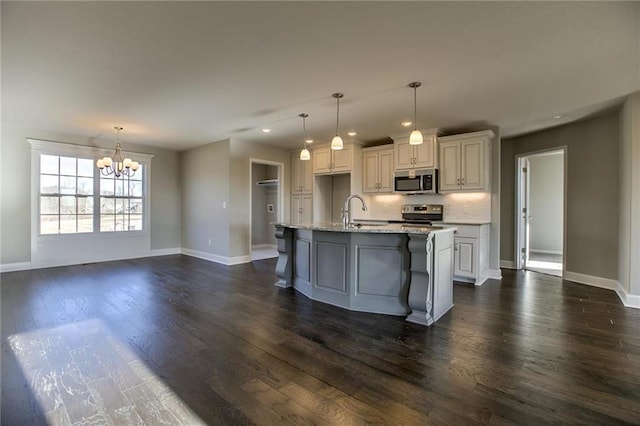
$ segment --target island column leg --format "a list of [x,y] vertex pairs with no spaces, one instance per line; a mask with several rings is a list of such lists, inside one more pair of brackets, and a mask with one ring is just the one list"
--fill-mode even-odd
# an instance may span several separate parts
[[429,234],[409,234],[409,240],[408,247],[411,258],[408,304],[413,312],[405,319],[408,321],[429,326],[434,323],[433,312],[433,236],[430,232]]
[[277,240],[277,248],[279,255],[276,266],[276,275],[279,279],[275,284],[276,286],[284,288],[292,287],[293,285],[292,277],[293,267],[293,233],[292,229],[280,225],[276,225],[275,236]]

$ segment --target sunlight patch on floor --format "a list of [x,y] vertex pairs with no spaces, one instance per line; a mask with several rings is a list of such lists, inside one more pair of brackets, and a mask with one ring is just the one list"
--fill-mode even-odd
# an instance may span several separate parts
[[161,380],[124,344],[115,337],[98,318],[47,329],[43,329],[11,335],[7,340],[48,423],[54,425],[90,424],[121,425],[155,424],[188,425],[205,425],[203,421]]

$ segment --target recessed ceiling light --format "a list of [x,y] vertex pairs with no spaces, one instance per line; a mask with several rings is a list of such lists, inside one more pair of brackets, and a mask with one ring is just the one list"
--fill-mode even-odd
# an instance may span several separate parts
[[349,131],[348,130],[347,135],[352,136],[356,136],[357,134],[357,132],[355,131]]
[[267,128],[263,128],[260,130],[264,133],[270,133],[271,131],[271,129]]
[[408,127],[412,125],[414,123],[411,121],[405,121],[401,122],[401,124],[403,127]]
[[560,114],[559,115],[555,115],[551,118],[558,120],[556,119],[560,119],[564,117],[564,115]]
[[305,142],[310,144],[311,143],[315,142],[314,141],[313,139],[306,139]]

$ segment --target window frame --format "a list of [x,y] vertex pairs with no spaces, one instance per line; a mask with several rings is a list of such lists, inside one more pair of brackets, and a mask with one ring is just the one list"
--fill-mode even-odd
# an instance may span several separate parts
[[[149,237],[150,219],[150,201],[149,184],[152,155],[130,151],[125,152],[142,165],[142,195],[143,203],[142,230],[100,231],[100,181],[101,175],[100,171],[95,165],[95,160],[105,156],[113,156],[115,149],[101,148],[28,138],[27,142],[31,145],[31,213],[32,255],[39,243],[55,240],[80,239],[106,239],[124,237]],[[50,234],[41,234],[40,223],[40,161],[41,155],[52,155],[91,159],[94,165],[93,184],[93,198],[94,202],[93,223],[93,232],[60,233]]]

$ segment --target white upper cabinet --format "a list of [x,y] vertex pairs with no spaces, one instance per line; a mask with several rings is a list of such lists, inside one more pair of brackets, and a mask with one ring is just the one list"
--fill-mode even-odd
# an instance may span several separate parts
[[403,170],[421,168],[438,168],[437,155],[437,137],[438,129],[421,130],[423,137],[423,143],[419,145],[409,145],[409,137],[410,133],[391,135],[391,137],[394,141],[395,170]]
[[362,150],[363,160],[363,184],[362,193],[388,193],[393,192],[394,153],[394,149],[388,146],[382,147],[367,148]]
[[312,194],[313,181],[312,165],[310,160],[299,160],[299,153],[294,153],[291,158],[292,171],[291,182],[291,194]]
[[439,138],[440,168],[439,193],[473,191],[488,191],[490,183],[490,154],[491,140],[495,136],[491,130],[449,136]]
[[331,150],[330,147],[321,147],[313,149],[312,162],[313,160],[313,174],[326,174],[350,172],[352,168],[353,150],[350,144],[344,144],[344,148],[341,150]]

